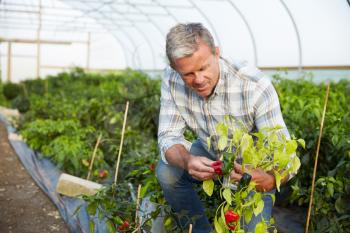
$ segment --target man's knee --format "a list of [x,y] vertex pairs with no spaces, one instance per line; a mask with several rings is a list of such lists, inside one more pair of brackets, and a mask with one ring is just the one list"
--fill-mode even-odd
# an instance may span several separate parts
[[179,181],[183,175],[184,174],[184,170],[180,168],[166,164],[161,160],[160,160],[157,165],[156,170],[156,176],[162,188],[163,187],[174,187]]

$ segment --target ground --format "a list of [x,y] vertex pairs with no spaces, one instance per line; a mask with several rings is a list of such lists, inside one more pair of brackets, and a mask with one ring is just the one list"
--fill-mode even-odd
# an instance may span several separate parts
[[49,199],[34,182],[23,166],[9,143],[6,129],[2,123],[0,123],[0,208],[0,233],[45,233],[49,232],[60,233],[70,233],[64,222],[61,218],[56,208]]

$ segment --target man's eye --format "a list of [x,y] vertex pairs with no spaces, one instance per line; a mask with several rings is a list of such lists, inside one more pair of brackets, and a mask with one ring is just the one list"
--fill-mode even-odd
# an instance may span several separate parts
[[193,75],[195,74],[191,73],[189,74],[182,75],[184,76],[182,77],[189,78],[193,77]]
[[203,71],[207,69],[207,66],[203,67],[199,70],[202,71]]

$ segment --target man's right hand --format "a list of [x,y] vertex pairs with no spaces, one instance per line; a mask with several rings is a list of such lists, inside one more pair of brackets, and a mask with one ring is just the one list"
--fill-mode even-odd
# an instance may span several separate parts
[[212,179],[216,176],[214,168],[210,167],[213,162],[215,162],[205,157],[191,155],[188,157],[186,169],[191,176],[196,179],[202,181]]
[[177,144],[169,148],[166,153],[166,158],[168,163],[181,168],[185,170],[194,178],[201,181],[210,179],[214,178],[216,174],[214,168],[210,166],[214,161],[202,156],[198,156],[192,155],[183,145]]

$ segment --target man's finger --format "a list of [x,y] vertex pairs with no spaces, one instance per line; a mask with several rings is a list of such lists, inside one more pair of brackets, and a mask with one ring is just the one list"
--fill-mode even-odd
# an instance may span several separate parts
[[201,160],[204,165],[205,163],[205,165],[210,167],[213,162],[216,162],[205,157],[202,157]]
[[243,174],[242,165],[241,165],[236,162],[234,162],[234,168],[237,173],[242,174]]
[[200,172],[193,170],[189,173],[189,174],[196,179],[201,181],[211,179],[214,177],[213,173]]
[[242,175],[238,173],[237,173],[234,171],[233,170],[230,174],[231,181],[232,180],[239,181],[241,179]]

